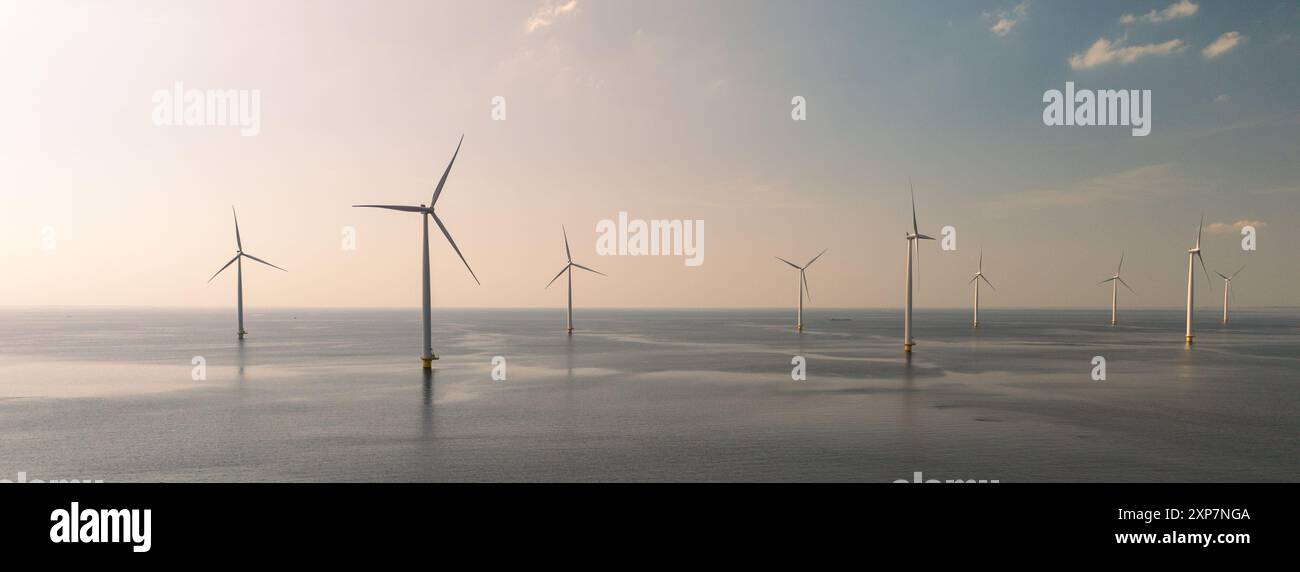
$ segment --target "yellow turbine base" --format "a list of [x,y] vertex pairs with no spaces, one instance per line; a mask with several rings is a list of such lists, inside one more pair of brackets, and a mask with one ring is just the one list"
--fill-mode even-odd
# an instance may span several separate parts
[[1189,335],[1187,336],[1186,337],[1186,344],[1193,344],[1193,340],[1194,336],[1190,335]]
[[916,345],[913,343],[905,343],[904,345],[904,349],[905,353],[911,353],[913,345]]

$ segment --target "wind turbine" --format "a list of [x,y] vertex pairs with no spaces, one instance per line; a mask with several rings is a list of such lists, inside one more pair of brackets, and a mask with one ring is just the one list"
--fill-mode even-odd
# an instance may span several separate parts
[[906,264],[906,280],[904,326],[904,351],[910,353],[915,343],[911,334],[912,310],[912,293],[913,279],[912,268],[913,252],[916,252],[918,272],[919,272],[919,245],[918,240],[936,240],[931,237],[919,233],[915,208],[914,191],[909,178],[909,188],[911,195],[913,222],[913,229],[905,235],[908,242],[908,254]]
[[974,303],[973,328],[979,328],[978,314],[979,308],[979,299],[980,285],[979,281],[982,280],[995,290],[997,290],[982,273],[982,248],[980,254],[978,271],[969,282],[974,284],[975,288],[974,295]]
[[1117,293],[1118,285],[1122,284],[1128,289],[1135,294],[1137,293],[1122,279],[1121,274],[1122,266],[1124,259],[1124,254],[1122,253],[1120,261],[1115,274],[1111,277],[1098,283],[1097,286],[1108,282],[1112,282],[1113,289],[1112,294],[1112,315],[1110,325],[1117,325]]
[[808,263],[801,267],[783,258],[775,257],[779,260],[798,270],[799,270],[799,294],[796,329],[802,331],[803,327],[802,320],[803,301],[806,294],[810,302],[811,300],[810,290],[808,290],[805,272],[808,267],[828,250],[824,250],[808,262]]
[[245,253],[242,249],[242,241],[240,235],[237,216],[232,205],[232,214],[234,218],[237,248],[235,256],[220,269],[209,279],[208,284],[233,263],[237,267],[237,291],[238,339],[242,340],[246,334],[244,329],[243,314],[242,258],[247,258],[286,272],[285,270],[250,254]]
[[1187,289],[1186,317],[1185,334],[1186,344],[1191,345],[1194,337],[1193,330],[1194,296],[1194,269],[1195,261],[1199,259],[1207,280],[1207,284],[1210,282],[1201,251],[1200,243],[1204,217],[1202,213],[1200,224],[1198,226],[1198,234],[1194,248],[1188,250],[1189,258],[1189,263]]
[[1217,271],[1215,273],[1225,280],[1225,291],[1223,305],[1223,311],[1222,324],[1228,324],[1229,295],[1231,282],[1244,268],[1244,265],[1231,275],[1227,276]]
[[377,208],[408,212],[420,213],[423,224],[422,288],[423,346],[421,360],[424,368],[429,370],[432,366],[431,361],[439,358],[432,352],[431,343],[430,274],[429,267],[429,219],[432,218],[442,232],[477,284],[481,284],[463,256],[446,227],[435,212],[435,206],[463,141],[463,135],[433,194],[428,206],[421,204],[417,206],[395,205],[352,205],[357,208]]
[[573,311],[573,294],[572,269],[575,267],[604,276],[608,275],[576,263],[572,259],[570,249],[567,240],[567,232],[562,225],[562,232],[564,236],[567,263],[555,277],[547,284],[546,289],[563,274],[568,273],[568,302],[567,325],[567,333],[572,336],[573,330],[573,323],[572,319]]

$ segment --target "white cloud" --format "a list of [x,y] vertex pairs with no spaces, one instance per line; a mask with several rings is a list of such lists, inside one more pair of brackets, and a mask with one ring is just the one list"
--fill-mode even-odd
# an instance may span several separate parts
[[1222,234],[1240,232],[1240,230],[1246,226],[1251,226],[1257,228],[1262,228],[1267,226],[1266,222],[1259,220],[1241,219],[1234,222],[1215,222],[1207,225],[1206,230],[1213,234]]
[[1119,21],[1127,25],[1139,22],[1157,24],[1180,18],[1190,17],[1197,13],[1199,6],[1190,0],[1180,0],[1159,11],[1153,9],[1145,15],[1124,14]]
[[540,7],[533,14],[526,22],[525,27],[530,33],[553,24],[558,18],[567,13],[573,12],[577,6],[577,0],[571,0],[562,4],[552,2],[548,2]]
[[1020,23],[1026,20],[1029,2],[1027,1],[1013,7],[1011,10],[1002,10],[995,14],[991,14],[985,13],[985,17],[991,19],[996,19],[995,23],[991,26],[990,30],[995,36],[1003,37],[1007,35]]
[[1216,103],[1228,103],[1231,101],[1231,97],[1226,94],[1221,94],[1217,96],[1212,100]]
[[1214,59],[1234,49],[1247,39],[1234,30],[1223,34],[1202,50],[1202,55],[1207,59]]
[[1181,39],[1174,39],[1158,44],[1149,44],[1134,46],[1123,46],[1124,39],[1111,40],[1100,38],[1085,52],[1073,54],[1068,61],[1072,69],[1087,69],[1114,62],[1125,64],[1131,63],[1142,57],[1178,53],[1187,47]]

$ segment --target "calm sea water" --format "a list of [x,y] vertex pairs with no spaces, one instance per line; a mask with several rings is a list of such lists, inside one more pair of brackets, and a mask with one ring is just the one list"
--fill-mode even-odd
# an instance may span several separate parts
[[[420,370],[418,310],[256,310],[247,314],[248,340],[236,342],[232,311],[0,309],[0,478],[79,478],[118,481],[891,481],[922,472],[925,478],[1023,481],[1300,481],[1300,314],[1293,310],[1238,311],[1231,326],[1219,326],[1215,312],[1202,311],[1196,347],[1183,347],[1181,311],[1125,311],[1121,326],[1107,326],[1108,311],[983,311],[980,330],[970,330],[967,311],[919,311],[915,327],[918,345],[910,362],[902,355],[900,311],[811,310],[803,334],[794,332],[792,311],[695,311],[577,310],[577,335],[564,336],[564,310],[439,311],[435,315],[436,371]],[[790,379],[795,354],[807,358],[807,381]],[[1092,381],[1093,356],[1106,358],[1107,380]],[[493,356],[506,358],[506,381],[492,380]],[[206,380],[191,379],[195,355],[206,360]]]

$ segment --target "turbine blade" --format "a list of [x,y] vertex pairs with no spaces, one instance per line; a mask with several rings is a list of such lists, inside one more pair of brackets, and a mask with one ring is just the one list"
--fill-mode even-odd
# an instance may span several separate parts
[[603,273],[576,263],[570,263],[575,267],[604,276],[609,276]]
[[394,210],[406,212],[426,212],[427,208],[418,206],[392,205],[380,205],[366,204],[364,205],[353,205],[354,208],[376,208]]
[[1196,244],[1196,248],[1200,248],[1200,242],[1202,234],[1204,216],[1202,212],[1200,221],[1198,224],[1198,232]]
[[979,261],[978,270],[981,274],[982,272],[982,247],[981,247],[979,257]]
[[996,289],[993,285],[984,275],[980,274],[980,278],[984,280],[985,283],[989,285],[992,289],[996,291]]
[[968,284],[972,283],[979,279],[980,274],[975,274],[969,282],[968,280]]
[[456,244],[446,227],[437,215],[430,212],[429,214],[434,220],[437,225],[441,230],[453,248],[473,277],[477,284],[481,284]]
[[233,258],[218,270],[207,282],[209,283],[218,275],[237,260],[239,258],[239,254],[236,254]]
[[824,250],[807,263],[804,267],[805,269],[822,256],[828,249],[824,249]]
[[568,270],[571,264],[566,264],[554,278],[549,282],[545,288],[548,289],[550,285],[561,276]]
[[787,264],[796,269],[798,269],[802,270],[802,268],[789,261],[784,259],[780,257],[774,257],[781,261]]
[[1101,285],[1112,281],[1117,280],[1117,277],[1113,277],[1106,279],[1097,283],[1096,285]]
[[911,180],[909,176],[909,188],[911,199],[911,204],[913,219],[913,234],[919,234],[916,212],[915,206],[914,189]]
[[232,204],[232,215],[234,216],[235,232],[236,230],[237,250],[242,250],[242,241],[240,235],[239,227],[238,223],[237,214]]
[[1126,282],[1121,279],[1123,278],[1117,278],[1120,284],[1124,285],[1128,290],[1136,295],[1136,291],[1131,288]]
[[811,303],[811,294],[806,277],[806,273],[801,270],[801,279],[803,283],[804,287],[804,291],[807,298]]
[[569,262],[572,262],[572,259],[569,244],[567,240],[567,231],[562,224],[562,230],[564,238],[566,253],[566,257]]
[[1209,277],[1208,270],[1204,262],[1201,252],[1197,251],[1196,254],[1197,258],[1199,259],[1204,273],[1208,283],[1212,289],[1212,282]]
[[1235,278],[1235,276],[1239,274],[1243,269],[1244,271],[1244,265],[1232,274],[1230,278]]
[[253,260],[272,267],[286,272],[288,271],[286,270],[256,257],[246,253],[242,253],[242,255],[249,258]]
[[927,240],[935,240],[934,238],[926,235],[918,234],[917,233],[917,238]]
[[1225,275],[1220,272],[1216,271],[1216,273],[1215,274],[1226,280],[1230,280],[1229,276]]
[[1122,252],[1121,259],[1117,268],[1116,276],[1117,274],[1117,276],[1121,273],[1122,267],[1125,258],[1125,254],[1126,253]]
[[463,133],[452,158],[445,170],[432,196],[429,206],[430,210],[434,207],[443,189],[445,182],[457,156],[464,136]]

